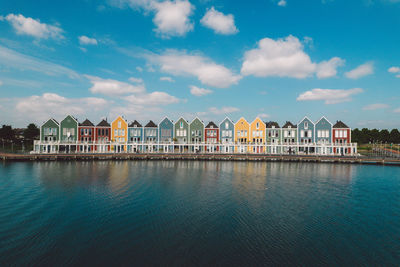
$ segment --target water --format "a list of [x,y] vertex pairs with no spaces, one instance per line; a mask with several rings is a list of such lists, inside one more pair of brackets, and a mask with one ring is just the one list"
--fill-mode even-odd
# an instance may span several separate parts
[[282,163],[212,162],[196,162],[162,161],[152,162],[64,162],[8,163],[0,165],[0,266],[11,265],[137,265],[245,265],[400,265],[400,168],[394,167],[350,165]]

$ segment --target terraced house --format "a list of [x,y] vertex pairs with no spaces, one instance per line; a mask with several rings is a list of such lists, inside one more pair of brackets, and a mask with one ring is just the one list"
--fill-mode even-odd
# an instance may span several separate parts
[[311,145],[315,142],[314,133],[315,127],[313,122],[307,117],[305,117],[297,124],[298,134],[298,138],[300,145],[302,145],[299,149],[300,152],[303,152],[307,154],[309,153],[313,153],[315,148]]
[[285,154],[293,154],[298,152],[297,146],[296,145],[298,140],[297,137],[297,126],[292,123],[289,121],[287,121],[282,128],[281,133],[281,142],[284,146],[282,148],[282,153]]
[[351,143],[351,129],[346,124],[341,121],[337,121],[333,127],[333,133],[332,138],[333,144],[337,147],[334,147],[334,153],[336,154],[343,155],[355,153],[348,147],[345,146],[350,143]]
[[111,125],[106,121],[108,120],[104,119],[101,122],[96,125],[95,130],[95,143],[96,141],[95,147],[95,151],[102,153],[110,152],[111,148],[111,147],[109,143],[111,139]]
[[230,153],[234,152],[234,147],[233,145],[235,141],[234,135],[235,133],[235,126],[232,120],[227,117],[219,124],[220,134],[220,142],[222,145],[222,151],[226,153]]
[[78,130],[78,139],[80,143],[80,145],[78,145],[78,151],[85,152],[92,152],[94,151],[95,131],[95,127],[93,123],[87,119],[83,122],[79,123]]
[[143,143],[143,128],[141,124],[136,120],[135,120],[128,125],[128,151],[133,152],[137,152],[141,151],[142,146],[139,144]]
[[40,127],[40,141],[44,144],[42,145],[38,145],[35,149],[38,151],[45,153],[54,153],[58,152],[58,147],[55,143],[59,142],[59,123],[54,119],[52,118],[48,120]]
[[220,132],[218,127],[213,121],[209,122],[205,128],[205,144],[211,144],[205,147],[205,148],[207,152],[212,152],[219,151],[219,147],[217,145],[219,141],[219,132]]
[[273,121],[269,121],[271,122],[266,122],[266,137],[267,149],[267,153],[276,154],[281,153],[280,147],[278,145],[280,144],[281,136],[281,130],[278,123]]
[[[190,124],[189,126],[190,132],[190,143],[193,144],[200,144],[204,142],[204,124],[200,119],[196,117]],[[192,147],[193,152],[202,150],[202,147],[196,145]]]
[[315,140],[317,144],[322,145],[317,147],[317,154],[325,155],[333,153],[332,152],[332,148],[328,146],[332,143],[332,123],[330,122],[323,116],[316,122],[315,127]]
[[127,151],[127,147],[126,144],[127,140],[128,124],[126,120],[121,116],[118,116],[111,124],[111,142],[113,143],[111,146],[111,150],[117,152],[117,153]]
[[249,147],[249,152],[259,153],[263,153],[264,151],[266,125],[265,124],[261,119],[257,117],[250,125],[250,141],[252,145],[252,146]]
[[60,123],[60,141],[59,152],[62,152],[69,153],[72,151],[76,151],[77,149],[77,145],[76,145],[78,138],[78,121],[72,116],[71,115],[67,115]]
[[174,150],[177,150],[177,152],[184,152],[188,150],[188,146],[184,146],[189,143],[189,124],[185,119],[181,117],[177,121],[174,126],[174,143],[178,145],[179,146],[175,146]]
[[143,129],[144,135],[144,137],[145,143],[148,145],[144,146],[144,150],[148,152],[152,152],[156,150],[157,148],[156,144],[158,143],[158,127],[151,119],[144,127],[144,131]]
[[174,135],[174,126],[173,121],[166,117],[158,124],[158,129],[159,143],[163,145],[160,149],[164,152],[168,152],[173,150],[173,145],[168,145],[173,143]]
[[250,125],[247,121],[247,120],[242,117],[235,124],[235,143],[239,144],[237,145],[234,152],[245,153],[247,148],[247,144],[249,143],[249,135]]

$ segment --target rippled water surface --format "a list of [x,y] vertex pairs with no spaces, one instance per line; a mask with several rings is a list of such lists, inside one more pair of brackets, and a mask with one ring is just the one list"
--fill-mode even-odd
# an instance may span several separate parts
[[222,162],[127,162],[64,162],[8,163],[0,165],[0,267],[12,264],[35,265],[126,265],[136,263],[136,266],[151,265],[294,265],[400,265],[400,167],[320,164]]

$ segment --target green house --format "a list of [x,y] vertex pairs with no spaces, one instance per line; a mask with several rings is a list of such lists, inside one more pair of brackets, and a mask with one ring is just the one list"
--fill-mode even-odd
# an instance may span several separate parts
[[60,123],[60,141],[63,143],[75,143],[78,139],[78,121],[73,116],[69,115],[68,114]]
[[59,141],[59,123],[54,119],[52,118],[48,120],[40,127],[40,141],[43,142],[55,142]]
[[195,144],[199,144],[204,142],[204,129],[205,125],[204,124],[200,119],[196,117],[190,124],[190,143]]
[[189,142],[189,125],[187,121],[183,118],[181,117],[175,124],[174,134],[175,138],[175,143],[182,144],[188,144]]

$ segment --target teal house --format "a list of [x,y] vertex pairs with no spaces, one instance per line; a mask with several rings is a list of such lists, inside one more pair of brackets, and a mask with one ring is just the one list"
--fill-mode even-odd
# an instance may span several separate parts
[[41,152],[42,153],[53,153],[58,152],[58,146],[52,143],[58,142],[59,140],[59,124],[56,120],[51,118],[51,119],[47,120],[40,128],[40,138],[41,144],[36,149],[36,150]]
[[62,145],[60,145],[60,152],[64,152],[68,153],[77,151],[77,148],[76,143],[78,139],[78,126],[79,124],[77,120],[73,116],[69,115],[67,115],[60,123],[60,141]]
[[176,121],[174,130],[175,142],[175,143],[180,144],[188,144],[189,136],[189,125],[187,121],[181,117],[181,118]]
[[305,147],[300,147],[299,150],[301,152],[305,152],[306,154],[315,152],[314,151],[314,147],[310,147],[309,144],[311,144],[315,143],[315,126],[313,122],[307,117],[305,117],[297,124],[298,136],[298,142],[302,145],[308,145]]
[[318,147],[317,148],[317,153],[323,155],[330,154],[332,153],[332,149],[324,146],[332,143],[332,130],[333,124],[329,121],[323,116],[315,123],[315,142],[319,145],[323,145]]
[[173,121],[166,117],[158,124],[158,133],[159,143],[161,144],[160,149],[164,152],[168,152],[173,150],[173,145],[172,145],[174,137],[174,126]]

